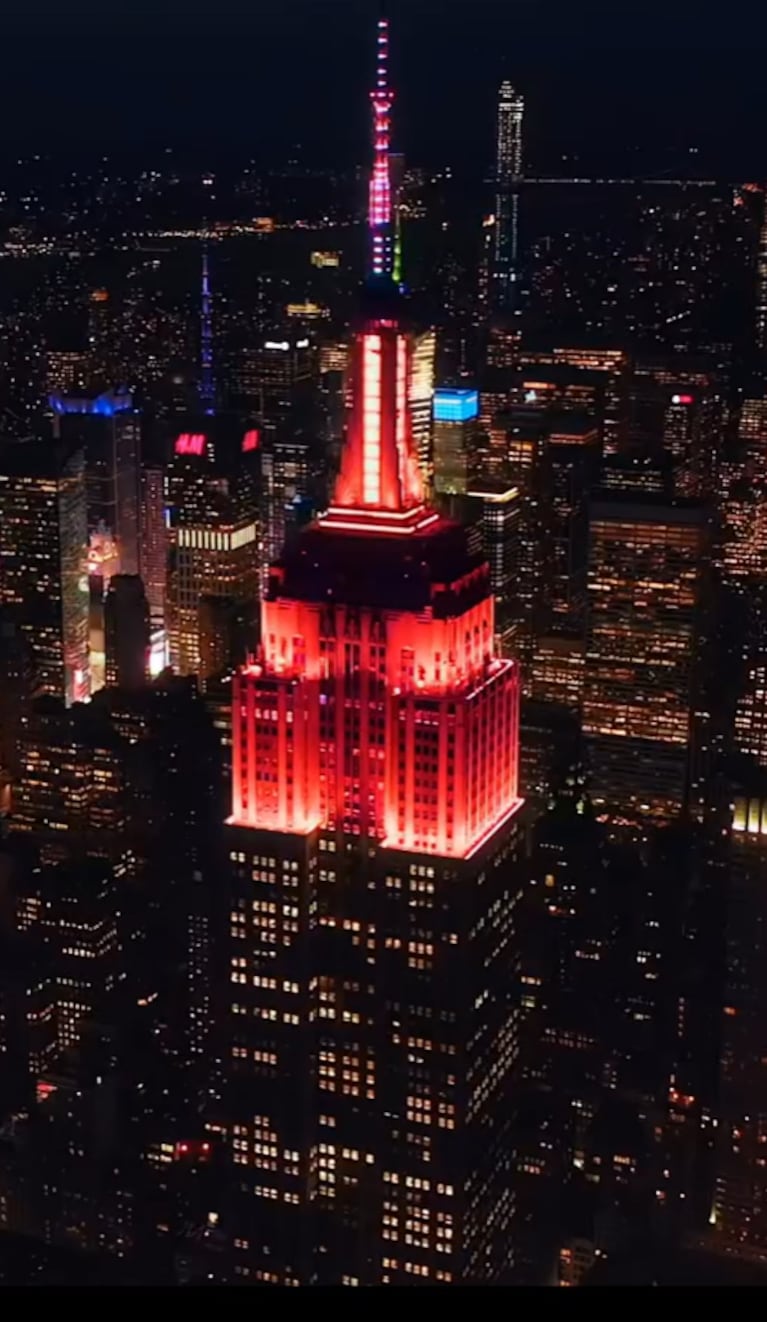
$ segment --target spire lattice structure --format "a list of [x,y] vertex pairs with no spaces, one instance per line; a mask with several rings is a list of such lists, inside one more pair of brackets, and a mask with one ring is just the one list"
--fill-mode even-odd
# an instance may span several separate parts
[[389,55],[389,27],[387,18],[380,18],[377,25],[376,83],[370,95],[373,109],[373,166],[369,189],[368,219],[371,239],[370,272],[374,277],[392,277],[394,264],[394,231],[389,153],[390,149],[390,114],[394,96],[389,85],[388,63]]

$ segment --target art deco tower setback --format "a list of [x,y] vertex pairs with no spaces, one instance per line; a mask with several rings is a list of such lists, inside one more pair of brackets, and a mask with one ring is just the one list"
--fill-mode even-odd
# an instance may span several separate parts
[[511,1079],[517,1052],[514,992],[521,806],[517,791],[518,673],[514,662],[493,656],[494,610],[488,567],[470,547],[466,532],[426,505],[409,423],[408,384],[412,344],[386,255],[387,218],[378,168],[379,102],[391,103],[380,60],[374,107],[376,157],[371,202],[372,272],[352,350],[352,388],[345,449],[331,507],[274,565],[262,611],[261,652],[236,678],[233,711],[233,757],[230,1051],[233,1078],[228,1118],[240,1192],[232,1211],[231,1242],[237,1276],[274,1284],[402,1284],[506,1281],[513,1266],[514,1226],[511,1180]]

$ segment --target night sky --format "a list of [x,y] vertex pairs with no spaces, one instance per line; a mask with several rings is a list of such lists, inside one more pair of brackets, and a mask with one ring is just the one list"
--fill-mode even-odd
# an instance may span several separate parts
[[[635,159],[638,169],[681,168],[730,176],[767,177],[766,19],[740,0],[724,5],[673,0],[554,1],[534,0],[390,0],[398,97],[396,141],[412,161],[486,167],[492,150],[493,92],[501,76],[512,77],[527,95],[527,153],[529,168],[550,171],[560,167],[562,153],[578,152],[584,169],[620,168]],[[230,150],[280,160],[296,142],[309,162],[344,166],[363,157],[367,128],[365,90],[369,79],[376,0],[189,0],[3,0],[0,80],[1,149],[85,153],[95,149],[182,146],[214,159]],[[685,156],[692,145],[700,149],[697,159]]]

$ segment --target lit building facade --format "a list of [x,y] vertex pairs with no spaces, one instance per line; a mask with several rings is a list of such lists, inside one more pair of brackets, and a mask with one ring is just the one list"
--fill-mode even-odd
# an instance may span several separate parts
[[319,375],[319,357],[317,347],[308,335],[296,334],[295,328],[276,330],[255,347],[243,350],[239,365],[233,375],[236,401],[252,413],[262,428],[276,428],[307,408]]
[[[628,434],[629,396],[631,359],[624,349],[605,349],[574,347],[556,347],[552,349],[519,351],[518,366],[532,377],[542,367],[568,376],[571,390],[581,386],[592,390],[594,383],[601,382],[598,417],[601,428],[604,453],[608,455],[622,452],[626,446]],[[531,380],[529,389],[538,394],[535,383]]]
[[82,447],[85,457],[89,538],[97,539],[106,535],[116,544],[119,560],[119,573],[132,574],[139,573],[141,416],[133,407],[133,397],[129,394],[106,393],[102,395],[80,399],[54,395],[49,402],[54,418],[54,432],[66,442]]
[[767,1261],[767,1207],[765,1203],[764,1150],[767,1140],[767,1097],[763,1063],[767,1050],[764,1027],[767,1022],[767,986],[765,952],[767,916],[764,899],[765,851],[767,844],[767,802],[761,777],[761,792],[735,795],[732,822],[732,855],[726,929],[726,978],[721,1021],[721,1082],[715,1192],[713,1216],[716,1237],[729,1253]]
[[551,480],[550,512],[551,560],[550,606],[554,627],[584,628],[587,603],[588,504],[591,488],[597,479],[601,454],[598,429],[593,419],[572,414],[549,418],[548,446]]
[[141,576],[149,604],[152,630],[164,630],[166,619],[167,566],[168,552],[168,532],[165,515],[165,477],[163,467],[155,464],[142,467],[141,478],[141,498],[140,519],[141,533],[139,562]]
[[261,463],[261,554],[260,558],[261,588],[266,588],[269,566],[278,556],[287,538],[299,524],[307,506],[320,489],[320,464],[316,444],[307,436],[287,427],[283,432],[265,435],[260,451]]
[[82,451],[32,440],[6,443],[0,447],[0,601],[18,617],[20,630],[29,647],[38,691],[61,697],[69,704],[89,696],[87,541],[85,465]]
[[106,684],[130,688],[141,687],[149,678],[151,632],[149,607],[141,577],[117,574],[111,579],[104,603],[105,654]]
[[20,771],[15,791],[10,826],[13,833],[29,837],[44,863],[57,863],[85,857],[118,858],[125,847],[126,801],[124,772],[114,734],[93,705],[78,704],[67,711],[60,702],[45,696],[37,700],[23,720],[20,739]]
[[231,1143],[240,1191],[233,1222],[235,1273],[256,1283],[366,1285],[508,1280],[514,1253],[510,1091],[516,1054],[515,963],[516,858],[521,846],[521,804],[517,793],[518,677],[516,663],[494,657],[494,611],[488,568],[461,529],[425,504],[408,409],[409,362],[413,347],[388,281],[378,281],[352,346],[350,415],[341,468],[330,508],[275,565],[262,609],[261,653],[235,677],[232,732],[233,798],[229,840],[233,875],[231,916]]
[[692,801],[702,733],[695,718],[701,675],[701,651],[705,634],[703,611],[708,541],[704,508],[691,503],[664,503],[618,491],[592,505],[589,568],[589,628],[586,658],[583,721],[591,770],[591,795],[596,807],[612,819],[671,821]]
[[720,501],[723,529],[721,558],[724,577],[729,583],[758,585],[763,582],[767,573],[767,398],[756,397],[743,399],[738,420],[737,442],[734,453],[728,456],[721,466]]
[[481,476],[482,458],[478,426],[479,404],[478,391],[471,389],[440,388],[434,392],[433,415],[433,476],[435,492],[439,495],[461,495],[466,493],[472,483]]
[[491,587],[495,602],[495,640],[498,653],[505,657],[516,655],[520,618],[517,599],[519,557],[521,544],[520,535],[522,524],[522,502],[519,488],[489,479],[470,485],[467,494],[467,502],[478,522],[481,533],[483,550],[489,566]]
[[229,432],[223,427],[179,434],[174,441],[174,453],[165,478],[169,513],[170,568],[167,589],[167,620],[170,663],[182,676],[201,673],[201,633],[200,602],[205,597],[227,598],[253,613],[259,593],[259,528],[258,505],[259,433],[253,429]]
[[710,366],[694,359],[670,358],[666,359],[640,359],[635,362],[630,389],[628,447],[630,453],[655,457],[663,454],[671,465],[674,493],[698,499],[709,497],[723,457],[725,412],[721,382]]
[[428,329],[415,337],[412,355],[409,388],[409,395],[413,441],[424,481],[428,491],[432,473],[432,416],[435,381],[436,334],[433,329]]

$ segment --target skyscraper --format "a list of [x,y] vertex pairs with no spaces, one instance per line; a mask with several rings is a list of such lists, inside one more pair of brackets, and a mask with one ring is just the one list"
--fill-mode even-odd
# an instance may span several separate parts
[[300,523],[305,510],[321,484],[320,459],[317,446],[310,437],[296,429],[286,428],[282,432],[265,434],[260,447],[261,469],[261,528],[262,532],[261,577],[262,588],[266,587],[269,566],[278,556],[287,538]]
[[[407,393],[412,340],[385,266],[386,242],[372,245],[372,277],[352,348],[350,409],[345,447],[331,507],[274,566],[262,616],[262,651],[236,678],[233,709],[233,758],[230,1048],[233,1072],[229,1121],[240,1189],[231,1228],[235,1271],[259,1283],[405,1284],[508,1280],[514,1253],[510,1092],[516,1045],[514,932],[521,805],[517,794],[518,680],[516,664],[493,657],[494,609],[487,564],[470,548],[467,533],[426,506],[412,440]],[[389,218],[377,186],[371,189],[371,237],[386,235]],[[374,125],[390,94],[378,81]]]
[[202,255],[201,288],[200,353],[200,371],[199,394],[201,406],[205,414],[212,415],[215,410],[215,382],[213,372],[212,305],[210,285],[208,248],[205,244]]
[[434,432],[433,451],[434,489],[440,495],[456,495],[465,494],[472,482],[480,477],[482,469],[478,423],[479,404],[477,391],[472,389],[453,389],[441,388],[434,392]]
[[62,697],[69,704],[89,695],[86,487],[83,451],[62,445],[54,445],[33,439],[18,442],[6,441],[0,447],[0,599],[18,621],[20,630],[29,647],[38,691]]
[[432,459],[431,448],[436,346],[436,332],[432,329],[427,329],[415,337],[410,374],[409,395],[412,423],[413,440],[424,480],[429,485],[432,474]]
[[97,396],[75,398],[52,395],[49,402],[54,418],[54,433],[65,441],[82,447],[85,457],[87,493],[88,530],[91,540],[106,533],[117,545],[120,573],[138,574],[140,533],[139,506],[139,481],[141,438],[141,420],[129,393],[108,392]]
[[235,402],[250,413],[261,428],[268,431],[280,430],[282,426],[297,419],[305,423],[319,376],[319,359],[316,345],[309,335],[297,333],[294,326],[278,325],[259,344],[244,349],[234,373]]
[[708,536],[705,509],[691,502],[668,502],[627,492],[614,492],[592,504],[589,573],[590,619],[586,659],[583,722],[591,768],[591,792],[595,805],[616,821],[654,820],[659,823],[673,821],[690,802],[701,733],[696,716],[702,679],[702,651],[707,633],[703,613],[706,604],[705,581]]
[[727,952],[722,1021],[720,1126],[718,1135],[714,1219],[717,1237],[733,1253],[767,1260],[767,1211],[764,1200],[764,1147],[767,1136],[767,1098],[764,1079],[766,986],[765,981],[765,909],[764,896],[765,840],[767,836],[767,814],[763,774],[756,776],[755,793],[739,793],[734,802],[732,841],[732,865],[726,930]]
[[168,633],[171,664],[183,675],[200,673],[200,600],[207,595],[232,599],[252,615],[259,591],[257,471],[259,456],[254,431],[228,430],[221,424],[201,432],[183,432],[174,440],[174,454],[167,473],[170,511],[171,556],[168,583]]
[[524,98],[505,80],[499,90],[497,111],[496,165],[495,260],[495,303],[501,310],[513,307],[518,270],[519,191],[522,171],[522,139]]
[[140,493],[140,572],[149,604],[152,630],[164,630],[166,621],[166,601],[168,532],[165,519],[164,472],[162,464],[155,463],[142,467]]
[[518,573],[521,547],[520,538],[522,523],[521,494],[519,488],[490,478],[470,485],[467,494],[467,506],[473,516],[477,516],[482,539],[483,550],[489,565],[491,586],[495,601],[495,635],[497,652],[502,656],[514,656],[519,626],[517,606]]

